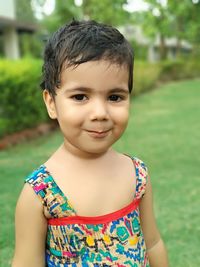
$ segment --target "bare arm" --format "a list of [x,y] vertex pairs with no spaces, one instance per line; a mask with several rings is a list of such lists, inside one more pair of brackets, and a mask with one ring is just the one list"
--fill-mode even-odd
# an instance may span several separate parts
[[26,183],[20,195],[16,208],[15,223],[15,251],[13,260],[12,267],[45,267],[45,247],[46,231],[47,225],[46,220],[43,214],[42,204],[39,199],[35,194],[32,188]]
[[148,178],[147,186],[145,194],[141,201],[140,208],[140,212],[141,224],[144,236],[147,249],[147,251],[151,267],[167,267],[169,266],[167,257],[167,253],[156,224],[153,208],[152,192],[151,181],[150,183],[150,178]]

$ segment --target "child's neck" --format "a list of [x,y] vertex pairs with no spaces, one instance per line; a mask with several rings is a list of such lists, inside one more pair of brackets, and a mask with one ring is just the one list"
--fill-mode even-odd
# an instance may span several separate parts
[[60,148],[60,153],[62,153],[64,158],[69,158],[78,160],[87,161],[101,160],[111,156],[115,156],[113,155],[117,153],[111,147],[107,150],[103,152],[99,153],[93,153],[82,151],[79,150],[65,143],[63,143]]
[[62,144],[58,149],[45,164],[48,166],[46,167],[53,166],[60,166],[79,166],[79,168],[85,168],[85,166],[89,166],[87,167],[91,169],[89,170],[96,170],[96,168],[104,169],[108,168],[109,169],[112,164],[118,162],[119,156],[120,158],[120,153],[117,152],[111,148],[108,149],[105,153],[99,154],[93,154],[91,153],[87,155],[74,154],[67,150],[64,144]]

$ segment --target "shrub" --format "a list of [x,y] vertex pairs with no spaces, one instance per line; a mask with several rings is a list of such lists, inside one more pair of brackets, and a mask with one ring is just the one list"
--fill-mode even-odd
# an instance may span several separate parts
[[137,61],[135,62],[134,71],[134,77],[133,94],[136,95],[149,90],[153,88],[159,78],[160,72],[161,72],[161,68],[159,64],[155,63],[151,63],[139,61]]
[[200,62],[194,59],[181,59],[177,60],[170,60],[162,62],[155,63],[151,63],[143,61],[136,61],[134,69],[134,78],[133,95],[137,95],[143,92],[147,91],[151,89],[155,86],[158,81],[163,81],[165,82],[174,80],[189,79],[193,78],[200,77]]
[[41,68],[41,60],[33,60],[26,60],[12,61],[6,60],[0,61],[0,128],[0,138],[6,133],[10,133],[22,130],[22,129],[32,127],[43,121],[47,120],[46,112],[41,96],[41,92],[39,87]]
[[[39,60],[29,59],[14,61],[4,60],[0,61],[0,138],[4,135],[22,130],[26,128],[31,128],[43,122],[48,121],[48,117],[43,102],[39,86],[41,71],[41,66],[42,62]],[[167,61],[159,63],[152,63],[141,61],[136,61],[135,64],[134,72],[133,95],[137,95],[153,88],[159,80],[163,81],[167,81],[198,77],[200,76],[200,63],[196,60],[181,59],[183,60],[171,61]]]
[[179,80],[184,79],[199,77],[200,75],[200,65],[199,61],[192,59],[194,60],[186,59],[178,59],[180,60],[172,61],[165,61],[160,63],[162,71],[161,70],[160,76],[160,80],[163,81]]

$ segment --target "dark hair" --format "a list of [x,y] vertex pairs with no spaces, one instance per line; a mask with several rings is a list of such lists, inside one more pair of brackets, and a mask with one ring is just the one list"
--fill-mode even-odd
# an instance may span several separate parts
[[54,97],[56,94],[55,88],[60,86],[60,75],[63,67],[77,66],[82,63],[89,61],[104,59],[120,65],[127,65],[129,72],[129,80],[128,82],[129,92],[131,92],[133,84],[133,62],[134,60],[133,51],[129,43],[119,31],[111,26],[95,22],[96,21],[79,21],[73,20],[73,21],[65,25],[59,29],[51,36],[46,45],[44,53],[44,63],[42,68],[43,76],[41,84],[41,89],[47,89]]

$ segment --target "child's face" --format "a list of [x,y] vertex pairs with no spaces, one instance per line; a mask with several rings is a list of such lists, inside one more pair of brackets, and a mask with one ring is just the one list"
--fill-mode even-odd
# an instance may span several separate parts
[[71,152],[79,155],[98,154],[105,153],[120,137],[124,131],[128,122],[130,97],[128,87],[128,82],[129,74],[126,66],[121,66],[109,63],[108,61],[101,60],[99,61],[92,61],[81,64],[75,68],[71,67],[64,70],[61,75],[61,87],[56,92],[55,100],[54,101],[47,91],[44,91],[44,99],[48,109],[49,114],[51,118],[57,118],[62,132],[64,136],[65,147]]

